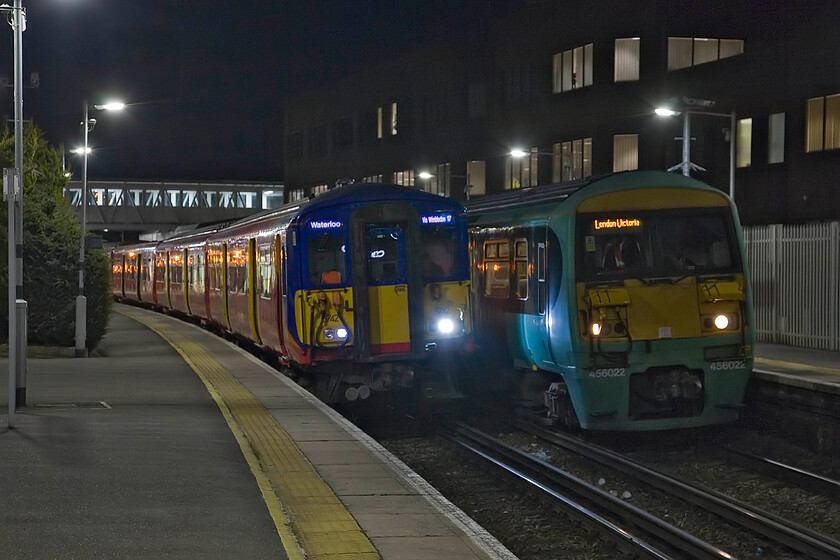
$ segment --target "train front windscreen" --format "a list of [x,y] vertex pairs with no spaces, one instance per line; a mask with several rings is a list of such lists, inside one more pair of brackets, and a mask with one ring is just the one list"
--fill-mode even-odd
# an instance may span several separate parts
[[691,208],[662,211],[651,211],[579,214],[577,247],[578,269],[578,281],[590,282],[616,280],[627,278],[667,278],[719,274],[733,274],[741,270],[738,246],[731,215],[726,209],[710,208]]

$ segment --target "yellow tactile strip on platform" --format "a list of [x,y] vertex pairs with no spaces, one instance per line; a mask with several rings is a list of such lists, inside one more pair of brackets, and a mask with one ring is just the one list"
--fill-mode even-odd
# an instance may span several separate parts
[[147,326],[161,336],[179,353],[202,380],[222,412],[241,448],[257,482],[290,560],[303,560],[302,548],[307,559],[325,559],[348,558],[363,560],[380,558],[379,554],[345,507],[302,454],[292,439],[279,425],[252,393],[244,387],[202,347],[178,332],[168,319],[159,318],[144,311],[120,308],[119,312]]
[[802,371],[834,375],[840,375],[840,369],[798,363],[772,359],[755,357],[755,363],[765,365],[774,366]]

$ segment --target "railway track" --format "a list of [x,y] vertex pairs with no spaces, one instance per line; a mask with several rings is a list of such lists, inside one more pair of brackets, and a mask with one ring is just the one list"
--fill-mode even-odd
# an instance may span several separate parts
[[527,422],[513,421],[514,426],[555,445],[609,468],[619,470],[623,475],[632,477],[644,484],[661,492],[678,498],[690,504],[701,508],[743,528],[777,542],[806,557],[828,560],[840,558],[840,543],[813,530],[795,524],[750,505],[733,499],[715,491],[698,487],[662,473],[607,449],[558,432],[545,430]]
[[[453,431],[447,433],[446,437],[465,450],[486,461],[554,502],[557,509],[595,529],[624,553],[637,558],[663,559],[670,558],[733,559],[732,555],[585,481],[565,471],[533,457],[465,424],[458,423]],[[614,516],[621,520],[623,526],[612,521],[606,516]],[[634,534],[637,529],[642,535]]]
[[727,461],[737,464],[790,484],[796,485],[836,501],[840,501],[840,481],[835,480],[794,466],[788,465],[770,458],[761,456],[730,448],[725,447],[721,449]]

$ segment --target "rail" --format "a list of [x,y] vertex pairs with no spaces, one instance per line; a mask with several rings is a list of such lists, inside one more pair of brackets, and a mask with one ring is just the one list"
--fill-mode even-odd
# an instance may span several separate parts
[[548,431],[523,421],[513,421],[513,426],[603,465],[620,470],[625,474],[653,487],[677,497],[761,535],[783,544],[800,553],[821,560],[835,560],[840,557],[840,543],[827,536],[792,523],[779,517],[711,490],[699,488],[659,472],[624,456],[582,440],[556,432]]
[[726,458],[733,463],[747,467],[786,482],[794,484],[821,495],[827,496],[836,501],[840,501],[840,482],[775,460],[739,450],[728,448],[723,448]]
[[611,494],[561,469],[533,457],[465,424],[458,423],[453,432],[447,434],[451,441],[546,494],[563,506],[568,513],[592,526],[609,536],[621,550],[637,557],[662,559],[671,557],[625,528],[615,524],[580,502],[585,502],[619,517],[630,526],[636,527],[690,557],[702,559],[733,559],[731,555],[710,544]]

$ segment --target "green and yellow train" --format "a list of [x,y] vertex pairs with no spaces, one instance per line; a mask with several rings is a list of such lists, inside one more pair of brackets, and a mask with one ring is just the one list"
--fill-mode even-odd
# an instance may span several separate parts
[[473,201],[467,205],[470,226],[474,332],[479,353],[489,366],[501,364],[517,373],[521,402],[549,421],[590,430],[651,430],[696,427],[737,420],[753,362],[753,307],[739,218],[733,201],[723,192],[697,180],[665,172],[635,171],[570,183],[525,189]]

